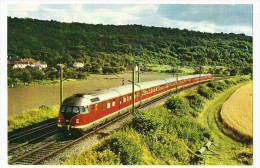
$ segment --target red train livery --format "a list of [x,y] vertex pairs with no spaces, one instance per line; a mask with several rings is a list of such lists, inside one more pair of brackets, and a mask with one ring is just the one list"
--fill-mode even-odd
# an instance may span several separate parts
[[[132,85],[123,86],[101,90],[96,91],[88,93],[79,93],[67,98],[64,100],[60,109],[58,120],[58,126],[62,130],[74,134],[82,133],[89,130],[114,118],[128,111],[132,108],[132,101],[133,97],[132,92]],[[135,106],[140,106],[141,104],[156,98],[161,95],[175,90],[177,85],[177,80],[174,76],[173,78],[136,83],[134,86],[135,93],[134,96]],[[178,87],[183,87],[198,82],[212,79],[212,74],[202,74],[200,75],[192,75],[182,76],[178,78]]]

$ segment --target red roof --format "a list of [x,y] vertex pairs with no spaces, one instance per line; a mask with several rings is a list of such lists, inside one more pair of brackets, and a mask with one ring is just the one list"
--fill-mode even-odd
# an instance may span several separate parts
[[28,62],[32,62],[34,64],[37,62],[33,59],[29,58],[29,60],[27,57],[26,59],[22,59],[19,61]]

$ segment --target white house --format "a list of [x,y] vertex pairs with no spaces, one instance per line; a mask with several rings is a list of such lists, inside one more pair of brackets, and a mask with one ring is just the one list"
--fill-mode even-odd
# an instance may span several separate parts
[[45,62],[37,61],[33,59],[29,58],[28,59],[26,58],[27,59],[22,59],[19,61],[8,61],[8,67],[12,67],[13,69],[18,68],[26,68],[28,66],[33,68],[42,69],[47,68],[47,64]]
[[18,68],[26,68],[27,66],[31,66],[30,65],[28,62],[18,61],[8,61],[8,67],[12,67],[13,69]]
[[84,66],[84,64],[80,62],[75,62],[73,65],[74,68],[83,68]]
[[47,68],[47,64],[44,62],[38,61],[35,63],[35,67],[39,69],[42,69]]

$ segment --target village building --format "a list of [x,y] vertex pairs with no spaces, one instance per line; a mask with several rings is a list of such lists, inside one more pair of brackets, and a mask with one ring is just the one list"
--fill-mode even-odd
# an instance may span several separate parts
[[38,61],[35,63],[35,67],[38,69],[43,69],[47,68],[47,64],[44,62]]
[[75,62],[73,65],[74,68],[83,68],[84,66],[84,64],[80,62]]
[[37,61],[33,59],[29,58],[25,58],[27,59],[21,59],[18,61],[8,61],[8,67],[10,67],[14,69],[18,68],[23,69],[21,68],[26,68],[28,66],[33,68],[40,69],[40,70],[46,68],[47,68],[47,64],[45,62]]
[[14,69],[18,68],[22,69],[23,68],[27,68],[25,67],[30,66],[32,65],[26,62],[20,61],[8,61],[8,67],[10,67]]

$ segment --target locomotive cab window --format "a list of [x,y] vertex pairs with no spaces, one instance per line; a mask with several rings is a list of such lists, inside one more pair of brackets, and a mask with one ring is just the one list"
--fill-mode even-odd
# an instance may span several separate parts
[[72,112],[73,113],[79,113],[80,111],[79,112],[79,107],[73,107]]
[[61,113],[65,112],[66,108],[66,106],[62,106],[60,112],[63,112]]
[[70,113],[71,113],[72,109],[72,107],[68,107],[70,106],[67,107],[65,112]]

